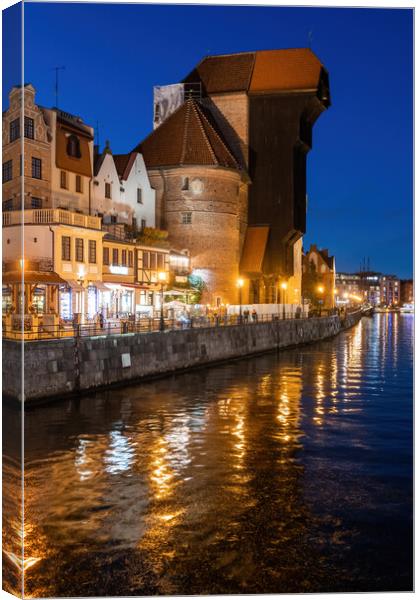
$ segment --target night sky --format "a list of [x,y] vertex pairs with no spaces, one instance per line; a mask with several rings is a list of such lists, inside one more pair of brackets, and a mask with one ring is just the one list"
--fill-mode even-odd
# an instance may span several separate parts
[[[308,33],[312,30],[312,48],[329,71],[332,101],[332,107],[320,117],[314,129],[313,148],[308,161],[308,230],[303,242],[306,249],[311,242],[327,248],[336,256],[337,271],[356,271],[364,257],[370,257],[371,269],[406,277],[412,277],[413,179],[412,58],[413,26],[411,10],[253,7],[179,6],[25,3],[25,81],[32,83],[37,90],[37,102],[48,107],[55,104],[53,67],[65,65],[60,84],[60,108],[79,115],[93,127],[98,121],[101,146],[108,138],[115,153],[126,153],[151,131],[153,86],[179,82],[204,55],[264,49],[308,46]],[[9,72],[4,74],[4,108],[7,104],[7,94],[19,71],[17,63],[11,62]],[[5,16],[4,44],[9,56],[16,56],[10,36],[13,17]]]

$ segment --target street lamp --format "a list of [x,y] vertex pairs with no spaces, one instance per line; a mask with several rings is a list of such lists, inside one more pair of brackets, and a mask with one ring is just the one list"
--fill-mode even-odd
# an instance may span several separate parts
[[239,290],[239,322],[242,323],[242,289],[244,284],[244,280],[241,278],[240,277],[237,281],[237,285]]
[[285,302],[285,297],[287,286],[287,282],[283,281],[281,284],[282,294],[283,312],[283,319],[287,318],[286,317]]
[[167,279],[167,275],[165,271],[159,271],[158,276],[161,285],[160,292],[160,324],[159,329],[160,331],[164,331],[165,327],[164,316],[163,312],[164,296],[164,287]]
[[[319,285],[317,288],[318,293],[322,296],[323,292],[324,294],[325,289],[323,285]],[[318,302],[319,302],[319,307],[320,313],[321,315],[321,306],[322,302],[321,297]]]

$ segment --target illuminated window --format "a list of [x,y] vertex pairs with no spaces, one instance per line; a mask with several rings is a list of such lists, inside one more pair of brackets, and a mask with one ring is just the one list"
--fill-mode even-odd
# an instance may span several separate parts
[[62,260],[66,261],[70,261],[71,259],[71,238],[68,236],[62,236]]
[[76,238],[75,243],[75,249],[76,261],[79,262],[83,262],[84,260],[84,246],[83,239],[81,238]]
[[96,241],[94,240],[89,240],[88,245],[88,249],[89,263],[94,264],[96,263]]
[[104,249],[103,247],[103,264],[105,265],[109,265],[109,248],[105,247]]

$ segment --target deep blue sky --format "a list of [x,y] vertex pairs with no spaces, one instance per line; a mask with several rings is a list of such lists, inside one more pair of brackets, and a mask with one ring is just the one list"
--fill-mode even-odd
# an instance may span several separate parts
[[[412,11],[405,10],[255,7],[175,6],[25,3],[25,80],[36,86],[38,103],[48,106],[54,105],[54,66],[65,65],[66,69],[61,75],[60,107],[83,117],[93,127],[99,121],[101,145],[109,137],[114,152],[127,152],[152,129],[152,86],[179,82],[205,54],[305,46],[312,30],[312,48],[330,72],[332,107],[321,116],[314,129],[314,145],[308,163],[308,230],[304,242],[306,248],[313,242],[328,248],[336,257],[337,270],[356,270],[365,255],[374,269],[408,278],[412,273],[412,212],[413,200],[412,177],[412,70]],[[13,80],[6,75],[4,95]]]

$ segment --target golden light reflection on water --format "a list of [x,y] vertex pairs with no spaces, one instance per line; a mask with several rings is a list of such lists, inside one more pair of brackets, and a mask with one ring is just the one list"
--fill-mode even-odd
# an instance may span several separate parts
[[162,437],[158,437],[154,444],[152,446],[150,452],[150,473],[151,487],[157,500],[163,499],[173,493],[174,479],[174,474],[169,464],[167,456],[168,450],[168,446],[166,441]]
[[[367,356],[377,364],[389,364],[399,338],[392,333],[392,322],[384,319],[377,334],[368,336],[369,354],[366,353],[366,330],[360,324],[333,342],[209,370],[201,379],[192,375],[158,383],[154,387],[140,386],[112,392],[96,403],[82,402],[84,413],[80,419],[56,406],[28,415],[28,456],[26,478],[26,496],[25,563],[19,563],[19,546],[22,536],[18,515],[7,524],[13,530],[14,544],[5,543],[6,559],[17,569],[27,571],[29,578],[56,560],[57,552],[62,552],[59,568],[66,568],[66,549],[72,548],[72,559],[90,552],[107,555],[108,548],[124,557],[138,551],[150,571],[166,582],[159,589],[159,593],[178,593],[177,588],[166,587],[171,571],[194,563],[194,557],[203,554],[221,562],[220,571],[247,582],[242,540],[248,540],[249,557],[255,534],[262,537],[260,554],[270,548],[272,556],[295,536],[299,540],[309,514],[301,493],[306,467],[301,461],[307,438],[314,444],[328,441],[331,430],[340,431],[340,427],[358,427],[352,433],[352,443],[361,446],[370,442],[363,437],[363,424],[352,422],[351,412],[364,410],[369,385],[377,386],[377,370],[366,371]],[[214,562],[209,561],[204,569],[214,569]],[[390,337],[384,346],[385,330]],[[126,394],[132,394],[132,400],[127,403]],[[143,394],[150,389],[147,402]],[[267,512],[270,523],[264,521]]]
[[[287,368],[282,368],[279,375],[279,383],[277,392],[279,399],[276,416],[278,423],[278,435],[276,436],[286,451],[290,442],[296,443],[302,433],[299,431],[301,407],[302,383],[302,371],[299,366],[293,369]],[[281,458],[280,463],[285,459]]]

